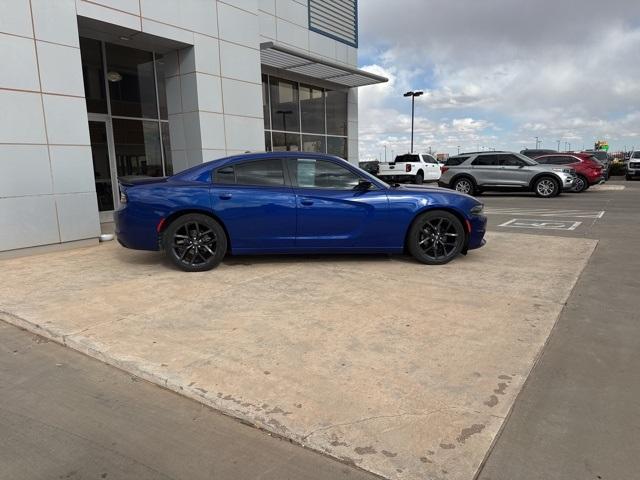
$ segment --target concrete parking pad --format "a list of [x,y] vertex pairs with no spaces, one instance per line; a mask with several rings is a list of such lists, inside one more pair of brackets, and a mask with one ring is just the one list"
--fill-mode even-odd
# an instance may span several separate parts
[[482,462],[544,344],[570,292],[597,243],[593,240],[513,234],[491,233],[486,247],[442,267],[426,267],[404,257],[230,257],[218,270],[190,275],[173,269],[157,253],[128,251],[114,243],[88,248],[0,262],[0,317],[275,433],[391,479],[471,479]]

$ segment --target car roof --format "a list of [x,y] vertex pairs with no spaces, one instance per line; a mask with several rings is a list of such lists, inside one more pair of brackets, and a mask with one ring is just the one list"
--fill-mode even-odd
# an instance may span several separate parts
[[495,154],[514,153],[516,152],[505,151],[501,151],[494,150],[490,151],[483,151],[467,152],[461,153],[456,155],[456,157],[468,155],[476,155],[491,154]]
[[175,180],[185,180],[189,181],[198,179],[203,173],[208,172],[215,168],[219,168],[242,161],[256,160],[273,158],[275,156],[278,158],[298,158],[302,156],[309,159],[317,159],[330,160],[350,166],[352,165],[345,160],[339,157],[324,153],[297,151],[284,151],[282,152],[259,152],[253,153],[249,152],[245,153],[221,158],[199,164],[189,168],[170,177]]

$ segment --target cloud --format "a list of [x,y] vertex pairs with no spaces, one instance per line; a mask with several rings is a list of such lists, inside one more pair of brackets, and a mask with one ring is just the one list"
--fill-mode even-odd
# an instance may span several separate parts
[[615,148],[640,136],[636,113],[640,100],[640,16],[640,3],[627,0],[610,0],[605,4],[592,0],[535,1],[515,0],[400,0],[369,0],[360,4],[360,56],[368,65],[365,69],[390,78],[390,83],[360,89],[360,114],[361,156],[379,156],[378,143],[387,143],[408,149],[410,124],[410,102],[401,95],[408,89],[422,89],[426,94],[416,99],[416,144],[450,152],[460,144],[466,149],[479,146],[520,149],[525,138],[532,142],[535,135],[545,138],[548,147],[560,139],[569,139],[589,145],[597,138],[607,138]]

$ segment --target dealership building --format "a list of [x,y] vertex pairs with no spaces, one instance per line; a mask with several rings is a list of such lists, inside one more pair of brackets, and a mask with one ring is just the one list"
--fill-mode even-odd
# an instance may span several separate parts
[[96,242],[103,224],[112,221],[112,213],[119,205],[117,177],[133,175],[165,176],[209,160],[248,151],[304,151],[325,152],[358,162],[358,87],[387,80],[357,68],[358,25],[356,0],[13,0],[1,2],[0,27],[0,209],[0,255]]

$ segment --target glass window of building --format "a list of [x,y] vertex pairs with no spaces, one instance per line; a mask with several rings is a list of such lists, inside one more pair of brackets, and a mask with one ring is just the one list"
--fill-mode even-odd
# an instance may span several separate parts
[[270,85],[271,117],[272,129],[275,130],[296,132],[300,132],[299,103],[299,92],[297,83],[285,80],[270,78]]
[[265,147],[267,151],[305,151],[334,154],[343,158],[348,157],[347,127],[347,90],[328,91],[323,88],[281,79],[266,75],[262,76],[263,93],[263,113],[265,120]]
[[347,139],[342,137],[335,137],[327,136],[327,153],[333,155],[343,158],[347,159]]
[[300,97],[301,125],[302,132],[307,133],[314,133],[325,134],[325,105],[324,90],[319,88],[305,85],[300,85],[299,93]]
[[269,94],[268,75],[262,75],[262,98],[263,108],[264,126],[265,130],[270,130],[271,126],[269,106]]
[[160,142],[160,135],[158,122],[120,119],[113,119],[113,125],[114,143],[118,176],[140,175],[151,176],[162,176],[163,172]]
[[334,90],[336,91],[327,91],[326,100],[327,135],[334,135],[347,136],[347,91]]
[[105,85],[105,79],[103,58],[102,51],[102,43],[97,40],[81,38],[80,41],[83,76],[85,95],[86,99],[87,111],[91,113],[107,113],[107,99]]
[[308,152],[313,152],[326,153],[326,137],[319,135],[302,135],[302,150]]
[[296,134],[277,132],[272,132],[272,137],[273,141],[272,150],[275,151],[300,151],[300,135]]
[[154,70],[154,60],[153,53],[112,44],[106,44],[107,74],[112,115],[116,116],[158,118],[158,108],[156,100],[156,90]]

